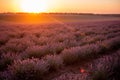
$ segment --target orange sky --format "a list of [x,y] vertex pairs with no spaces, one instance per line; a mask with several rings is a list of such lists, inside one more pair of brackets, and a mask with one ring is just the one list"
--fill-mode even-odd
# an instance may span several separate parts
[[[43,5],[47,6],[46,7],[45,13],[46,12],[71,12],[75,13],[73,12],[82,13],[103,13],[116,14],[120,14],[120,0],[39,0],[41,1],[41,4],[44,1]],[[22,10],[21,8],[22,0],[0,0],[0,12],[24,12],[23,8]]]

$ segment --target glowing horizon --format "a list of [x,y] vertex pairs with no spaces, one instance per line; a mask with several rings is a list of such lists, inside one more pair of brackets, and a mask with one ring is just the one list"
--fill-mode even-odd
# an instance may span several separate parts
[[[6,0],[0,0],[0,13],[7,12],[31,12],[35,13],[44,12],[59,12],[63,13],[66,12],[70,13],[68,12],[77,13],[93,13],[108,14],[120,14],[120,8],[119,10],[120,4],[120,0],[83,0],[85,1],[81,0],[75,0],[77,1],[73,0],[36,0],[32,1],[34,0],[8,0],[10,1]],[[33,1],[37,1],[35,2]]]

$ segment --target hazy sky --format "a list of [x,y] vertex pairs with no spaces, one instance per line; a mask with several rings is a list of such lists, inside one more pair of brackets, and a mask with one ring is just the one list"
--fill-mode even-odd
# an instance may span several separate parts
[[[46,2],[43,4],[47,6],[47,11],[45,12],[71,12],[86,13],[115,13],[119,14],[118,13],[120,14],[120,0],[40,0],[41,2],[44,1]],[[21,6],[21,0],[0,0],[0,12],[23,12],[23,9],[22,11],[20,4]]]

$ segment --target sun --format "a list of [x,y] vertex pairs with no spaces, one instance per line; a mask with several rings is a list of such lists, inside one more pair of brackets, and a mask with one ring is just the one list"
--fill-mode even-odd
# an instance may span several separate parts
[[45,0],[21,0],[21,8],[23,12],[34,13],[46,12],[47,10],[47,6],[45,2]]

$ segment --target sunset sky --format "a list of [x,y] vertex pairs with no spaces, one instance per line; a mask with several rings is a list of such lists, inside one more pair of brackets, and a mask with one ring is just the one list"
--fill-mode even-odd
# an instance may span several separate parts
[[[76,13],[74,12],[81,13],[98,13],[102,14],[100,13],[107,14],[105,13],[109,14],[107,13],[112,14],[120,14],[120,0],[39,0],[39,3],[37,3],[31,2],[28,0],[0,0],[0,10],[1,14],[3,12],[71,12]],[[35,10],[32,10],[36,8],[37,7],[39,8]],[[30,4],[32,3],[32,5],[29,5],[30,2]],[[29,7],[30,6],[32,7]]]

